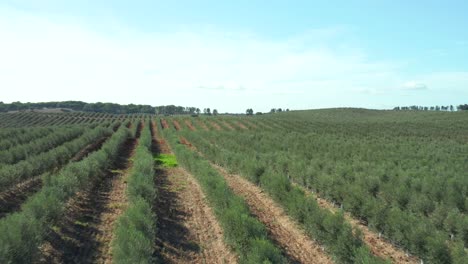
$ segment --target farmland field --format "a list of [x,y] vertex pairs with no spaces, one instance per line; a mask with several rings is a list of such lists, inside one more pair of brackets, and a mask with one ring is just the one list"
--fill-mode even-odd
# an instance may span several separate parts
[[422,263],[468,263],[468,115],[466,111],[448,112],[424,111],[382,111],[350,108],[298,111],[250,116],[221,115],[192,117],[185,115],[166,116],[143,114],[119,115],[100,113],[46,113],[28,112],[0,113],[0,263]]

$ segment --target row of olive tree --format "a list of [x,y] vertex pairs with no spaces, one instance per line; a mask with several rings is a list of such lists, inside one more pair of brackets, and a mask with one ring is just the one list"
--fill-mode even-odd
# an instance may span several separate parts
[[60,219],[64,212],[65,205],[69,199],[75,195],[78,191],[88,188],[92,185],[96,178],[110,168],[117,156],[121,147],[127,139],[129,135],[129,131],[124,125],[103,145],[101,149],[91,154],[79,162],[71,162],[56,175],[51,175],[45,178],[42,189],[28,200],[22,207],[21,212],[11,214],[0,220],[0,259],[0,263],[31,263],[36,260],[38,249],[49,231]]
[[[14,132],[10,135],[6,134],[5,136],[0,135],[0,150],[1,151],[7,150],[12,147],[27,143],[32,141],[46,136],[58,128],[52,127],[36,127],[38,128],[33,128],[23,129],[25,128],[16,129],[14,128],[10,130]],[[5,131],[9,131],[10,129],[8,129]]]
[[[340,205],[345,209],[364,221],[395,243],[426,260],[438,263],[458,263],[467,256],[462,249],[468,244],[468,219],[466,215],[468,208],[467,192],[468,188],[468,179],[463,176],[467,168],[462,153],[466,152],[466,146],[450,140],[441,140],[438,135],[439,129],[426,131],[425,144],[421,145],[419,136],[400,134],[408,130],[393,124],[390,130],[387,123],[377,124],[371,129],[376,129],[375,134],[370,133],[369,123],[362,126],[353,123],[343,124],[343,129],[322,129],[329,124],[312,124],[302,133],[291,132],[296,128],[278,132],[267,131],[250,134],[212,132],[205,135],[209,142],[198,139],[193,135],[185,135],[192,141],[203,147],[208,155],[220,163],[241,171],[255,182],[261,183],[261,178],[268,173],[275,173],[280,177],[286,177],[295,182],[320,193],[324,197]],[[450,240],[450,247],[445,240]]]
[[24,144],[20,144],[6,150],[0,151],[0,164],[12,164],[31,156],[38,154],[56,147],[83,134],[86,128],[80,127],[72,127],[61,127],[56,129],[52,132],[44,137],[41,137],[31,141]]
[[133,157],[132,167],[127,179],[127,188],[128,206],[117,221],[116,227],[114,231],[115,235],[112,245],[112,254],[114,263],[153,263],[154,242],[156,234],[156,217],[153,212],[152,205],[156,196],[156,191],[153,179],[155,173],[154,168],[154,160],[151,152],[152,136],[150,129],[150,123],[148,120],[141,133],[135,153]]
[[226,243],[235,249],[239,256],[239,263],[286,263],[285,258],[281,255],[280,251],[268,238],[265,226],[255,218],[251,214],[244,200],[233,193],[222,176],[205,160],[199,155],[180,144],[176,135],[172,133],[170,129],[165,129],[164,135],[171,145],[176,154],[178,161],[194,175],[200,184],[210,204],[214,209],[215,214],[223,229]]
[[112,130],[103,126],[99,126],[93,129],[90,129],[79,137],[63,144],[46,152],[31,156],[26,159],[14,164],[7,165],[0,167],[0,191],[3,191],[15,184],[43,173],[54,168],[60,167],[65,164],[76,154],[87,145],[101,138],[111,134]]
[[[232,170],[240,172],[249,180],[258,185],[269,193],[287,212],[291,216],[299,222],[310,236],[326,246],[328,251],[335,257],[338,263],[385,263],[385,261],[373,256],[367,246],[363,243],[358,230],[354,230],[345,220],[342,213],[334,214],[326,209],[321,209],[314,198],[305,194],[300,188],[291,184],[286,174],[279,173],[260,162],[259,163],[258,154],[244,153],[239,148],[234,152],[226,148],[220,147],[225,145],[219,142],[212,144],[201,136],[193,133],[184,133],[196,147],[216,163],[227,167]],[[233,132],[228,134],[232,136]]]

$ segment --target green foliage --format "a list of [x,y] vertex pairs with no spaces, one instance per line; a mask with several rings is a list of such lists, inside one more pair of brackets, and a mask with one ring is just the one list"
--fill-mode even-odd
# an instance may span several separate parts
[[[446,257],[455,254],[444,241],[452,237],[454,242],[468,245],[468,216],[468,179],[466,175],[468,164],[466,157],[468,146],[466,134],[468,127],[468,116],[460,112],[415,112],[375,111],[360,109],[331,109],[333,110],[302,111],[257,117],[251,120],[262,129],[255,129],[247,133],[216,131],[181,132],[187,139],[212,160],[243,174],[246,178],[268,190],[273,197],[282,202],[289,213],[299,221],[307,222],[302,203],[294,197],[299,196],[285,182],[290,181],[317,192],[323,197],[336,203],[359,219],[368,222],[369,227],[381,232],[386,238],[428,261],[441,261],[442,256],[455,264],[460,257]],[[321,231],[320,225],[313,228]]]
[[115,237],[112,243],[112,254],[114,263],[154,263],[153,254],[154,247],[153,243],[156,233],[155,219],[156,217],[152,211],[152,205],[156,196],[156,191],[153,180],[154,173],[154,162],[153,157],[150,151],[152,140],[149,121],[147,122],[141,133],[133,159],[133,165],[130,171],[128,178],[127,194],[129,199],[128,206],[124,213],[120,216],[117,222],[117,226],[115,230]]
[[37,155],[33,155],[26,159],[15,164],[2,166],[0,169],[0,191],[4,190],[16,183],[20,182],[28,178],[40,175],[50,169],[58,167],[66,163],[77,153],[87,145],[105,136],[108,136],[111,132],[110,130],[99,126],[94,129],[89,129],[78,138],[67,142],[46,152],[41,153]]
[[44,182],[43,187],[40,191],[31,197],[23,206],[21,212],[15,213],[0,219],[0,263],[31,263],[35,259],[39,245],[43,240],[50,227],[54,225],[62,215],[66,202],[77,192],[86,188],[93,182],[93,178],[102,173],[109,168],[113,161],[117,157],[119,149],[126,140],[129,134],[128,128],[122,127],[106,142],[99,151],[94,152],[79,162],[73,162],[64,167],[60,172],[52,177],[47,177]]
[[156,234],[154,225],[155,217],[148,202],[141,198],[137,198],[130,203],[130,205],[118,219],[116,227],[114,231],[115,237],[113,241],[112,248],[113,263],[126,263],[130,264],[137,263],[155,263],[152,257],[154,249],[153,242]]
[[180,163],[191,172],[196,177],[214,210],[215,213],[223,229],[226,243],[234,248],[240,256],[239,263],[285,263],[286,261],[277,248],[267,239],[265,226],[256,219],[252,217],[244,200],[234,194],[227,184],[222,176],[205,160],[197,154],[180,144],[177,138],[172,134],[164,133],[171,144],[175,152]]
[[156,162],[156,163],[164,167],[174,167],[178,166],[178,163],[175,155],[169,154],[159,154],[154,158]]
[[63,127],[65,128],[60,128],[46,136],[37,139],[22,145],[18,145],[8,149],[9,150],[0,151],[0,163],[7,164],[12,164],[31,156],[35,155],[48,150],[66,142],[81,135],[85,130],[79,127]]

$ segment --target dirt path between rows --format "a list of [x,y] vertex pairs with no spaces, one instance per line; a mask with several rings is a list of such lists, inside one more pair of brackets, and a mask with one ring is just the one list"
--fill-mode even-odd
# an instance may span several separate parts
[[[379,238],[379,235],[372,231],[365,225],[358,220],[353,217],[348,213],[345,213],[345,218],[352,226],[354,228],[361,230],[363,235],[363,240],[370,249],[373,254],[384,259],[390,259],[394,263],[411,263],[416,264],[421,262],[414,256],[407,256],[403,250],[398,248],[386,240],[382,237]],[[292,183],[296,186],[302,189],[306,194],[311,196],[315,198],[320,207],[325,208],[329,210],[334,213],[338,212],[339,208],[336,207],[326,200],[321,198],[316,194],[305,188],[295,183]]]
[[227,122],[228,121],[222,120],[224,121],[221,121],[224,126],[228,128],[228,129],[234,131],[232,130],[236,130],[235,129],[232,125]]
[[195,128],[190,120],[185,120],[185,123],[191,131],[196,131],[196,128]]
[[236,122],[236,123],[240,128],[244,130],[248,130],[248,129],[244,124],[239,121]]
[[164,129],[168,129],[170,128],[169,125],[166,120],[161,118],[160,120],[162,128]]
[[255,129],[257,128],[257,125],[256,125],[252,122],[249,120],[243,120],[244,123],[245,121],[245,124],[248,124],[246,125],[252,128]]
[[117,219],[125,209],[127,201],[126,190],[126,177],[131,166],[132,158],[142,127],[141,121],[137,132],[136,139],[128,139],[119,151],[119,156],[113,168],[98,178],[93,186],[88,190],[78,193],[67,205],[65,215],[63,219],[56,227],[52,229],[44,244],[41,247],[41,257],[38,263],[111,263],[112,259],[111,254],[111,243],[113,236],[114,225]]
[[173,120],[174,128],[178,131],[182,130],[181,129],[181,127],[178,121],[177,120]]
[[213,167],[224,176],[230,188],[237,194],[243,197],[249,206],[252,212],[267,228],[270,236],[281,248],[286,254],[290,258],[299,263],[333,263],[332,259],[328,256],[323,247],[308,237],[302,229],[286,214],[282,208],[278,205],[265,193],[261,189],[240,176],[228,173],[225,169],[212,163]]
[[[158,231],[156,241],[156,256],[165,263],[237,263],[237,256],[225,244],[223,238],[223,231],[216,219],[212,209],[208,205],[205,197],[200,186],[193,176],[183,169],[179,167],[173,168],[159,168],[156,173],[155,182],[158,193],[157,201],[155,203],[155,211],[158,219],[157,226]],[[172,154],[171,150],[164,140],[155,132],[154,141],[154,153]],[[157,132],[157,128],[153,125],[153,131]]]
[[203,121],[197,120],[197,123],[202,129],[206,131],[210,131],[210,130],[207,126]]
[[[5,191],[0,193],[0,219],[11,213],[19,211],[21,209],[21,205],[32,195],[38,191],[42,188],[42,178],[45,173],[26,180],[16,185]],[[90,153],[100,148],[104,141],[109,137],[103,137],[95,142],[91,143],[77,153],[69,162],[77,162],[83,159]],[[47,173],[54,173],[60,170],[58,168],[54,168]],[[62,167],[67,165],[65,163]]]
[[222,130],[221,126],[217,123],[213,121],[210,121],[210,124],[215,130],[220,131]]

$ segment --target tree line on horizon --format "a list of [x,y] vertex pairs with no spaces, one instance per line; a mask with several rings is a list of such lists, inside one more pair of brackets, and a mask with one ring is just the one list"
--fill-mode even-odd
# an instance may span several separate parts
[[425,111],[453,111],[457,110],[459,111],[468,110],[468,104],[464,104],[454,107],[453,105],[447,106],[419,106],[415,105],[411,106],[404,106],[402,107],[398,106],[393,109],[394,110],[406,110]]
[[195,107],[187,107],[171,105],[161,106],[157,106],[134,104],[123,105],[114,103],[104,103],[100,102],[94,103],[88,103],[80,101],[47,102],[31,103],[29,102],[23,103],[19,102],[6,103],[0,102],[0,112],[19,111],[24,111],[48,108],[56,108],[69,109],[74,111],[95,112],[102,113],[123,114],[142,113],[155,114],[172,115],[179,114],[177,115],[190,114],[200,114],[200,109]]

